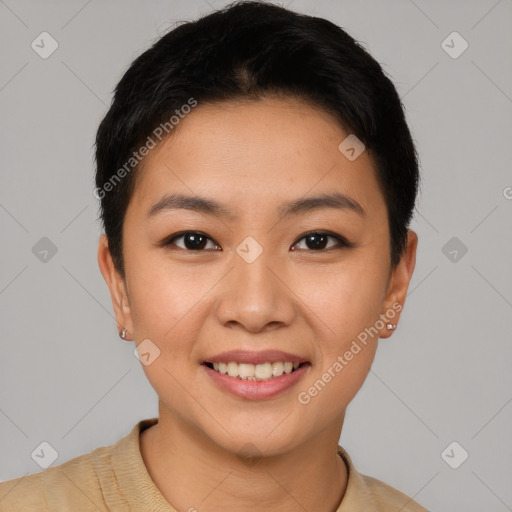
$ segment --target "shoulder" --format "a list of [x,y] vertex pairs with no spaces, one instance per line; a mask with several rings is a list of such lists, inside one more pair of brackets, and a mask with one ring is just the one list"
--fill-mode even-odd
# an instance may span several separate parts
[[130,501],[137,503],[145,498],[153,499],[155,491],[139,451],[139,435],[142,430],[158,422],[157,417],[139,421],[126,436],[109,446],[101,446],[86,454],[80,455],[58,466],[47,468],[41,472],[20,477],[0,484],[0,511],[5,512],[24,512],[35,509],[39,512],[68,512],[72,510],[88,511],[109,510],[130,510]]
[[347,487],[343,499],[337,512],[350,512],[372,510],[383,512],[395,512],[399,510],[402,512],[428,512],[428,510],[422,506],[413,499],[397,489],[377,479],[357,471],[348,453],[340,446],[338,446],[338,453],[345,462],[348,469],[348,478]]
[[63,511],[72,509],[85,511],[92,510],[104,509],[105,505],[98,480],[93,467],[93,452],[74,458],[58,466],[48,468],[38,473],[28,475],[4,482],[0,486],[0,509],[4,512],[19,512],[31,510],[46,511]]
[[386,511],[392,511],[399,510],[402,512],[428,512],[428,510],[410,497],[397,489],[379,480],[369,476],[360,474],[366,488],[371,494],[373,500],[379,505],[386,506],[381,510]]

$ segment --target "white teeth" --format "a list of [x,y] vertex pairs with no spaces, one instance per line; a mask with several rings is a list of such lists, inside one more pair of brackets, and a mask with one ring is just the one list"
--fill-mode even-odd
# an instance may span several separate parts
[[251,364],[244,364],[242,363],[238,365],[238,376],[242,379],[246,379],[251,378],[255,376],[255,366]]
[[263,364],[259,364],[254,366],[254,375],[256,378],[256,380],[269,380],[272,375],[272,365],[269,363],[265,363]]
[[273,363],[272,368],[272,372],[274,377],[278,377],[282,375],[283,373],[283,363],[279,362],[275,362],[277,363]]
[[227,366],[228,371],[227,372],[229,376],[233,377],[237,377],[238,375],[238,364],[234,362],[229,362]]
[[213,369],[222,374],[227,374],[232,377],[238,378],[244,380],[249,380],[266,381],[280,376],[284,373],[288,374],[297,369],[300,365],[300,363],[284,362],[265,363],[256,365],[244,363],[238,363],[231,361],[227,363],[222,362],[218,363],[213,363]]

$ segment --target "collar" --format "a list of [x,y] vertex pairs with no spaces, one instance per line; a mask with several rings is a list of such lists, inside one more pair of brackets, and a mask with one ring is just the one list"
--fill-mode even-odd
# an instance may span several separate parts
[[[109,451],[111,459],[111,464],[106,464],[104,458],[107,452],[100,448],[98,454],[93,457],[93,464],[98,475],[107,505],[113,509],[120,506],[133,510],[158,510],[162,512],[177,512],[167,501],[156,486],[147,470],[140,451],[139,437],[141,432],[157,423],[159,418],[151,418],[139,421],[129,434],[113,445]],[[347,465],[348,479],[344,497],[336,512],[351,512],[359,510],[372,510],[375,504],[371,490],[365,481],[366,477],[357,471],[349,455],[342,447],[338,445],[337,452]],[[126,501],[125,489],[137,489],[136,493],[131,493],[132,499],[130,503]],[[108,471],[105,482],[109,481],[110,485],[103,485],[101,474]],[[114,480],[115,486],[110,483]]]

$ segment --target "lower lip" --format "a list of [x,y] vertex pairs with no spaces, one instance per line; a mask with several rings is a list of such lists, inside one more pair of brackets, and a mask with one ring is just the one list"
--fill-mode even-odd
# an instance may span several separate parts
[[304,364],[293,372],[265,381],[242,380],[216,371],[203,364],[202,366],[218,386],[236,396],[247,399],[258,400],[270,398],[274,397],[287,390],[299,381],[305,374],[310,366],[310,364]]

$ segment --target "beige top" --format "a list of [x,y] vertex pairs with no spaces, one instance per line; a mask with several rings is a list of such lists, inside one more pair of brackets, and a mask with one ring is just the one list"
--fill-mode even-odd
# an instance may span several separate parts
[[[97,448],[91,452],[74,458],[58,466],[48,468],[40,472],[10,480],[0,484],[0,511],[5,512],[20,512],[35,511],[40,512],[99,511],[134,512],[177,512],[166,500],[151,479],[141,455],[139,441],[140,432],[156,423],[159,418],[152,418],[139,421],[129,434],[111,446]],[[349,456],[342,447],[338,445],[338,452],[348,467],[348,480],[345,494],[336,512],[368,512],[372,511],[389,512],[429,512],[403,493],[380,481],[357,472]]]

